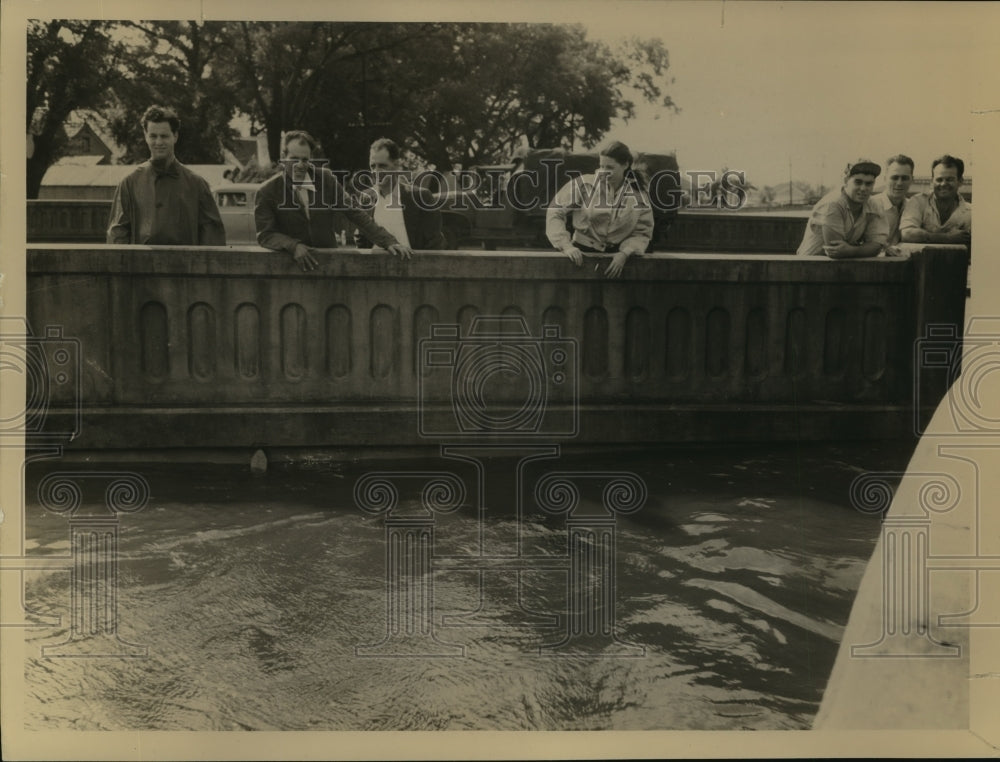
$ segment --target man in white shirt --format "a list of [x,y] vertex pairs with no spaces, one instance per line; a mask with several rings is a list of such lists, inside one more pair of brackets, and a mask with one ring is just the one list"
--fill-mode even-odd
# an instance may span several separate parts
[[376,198],[371,213],[375,221],[393,235],[402,243],[414,250],[431,250],[445,248],[445,241],[442,231],[442,218],[429,191],[415,187],[406,180],[407,173],[401,169],[401,149],[393,140],[381,138],[372,143],[368,165],[374,175]]
[[896,245],[900,243],[900,225],[901,217],[913,177],[915,165],[913,159],[903,154],[898,154],[886,160],[886,185],[884,191],[872,197],[872,201],[880,211],[887,231],[887,241],[886,256],[898,255],[899,251]]
[[341,213],[364,234],[381,245],[387,252],[409,259],[411,254],[410,248],[371,220],[370,215],[348,203],[345,190],[325,162],[314,161],[313,156],[319,147],[317,141],[305,131],[295,130],[284,135],[281,171],[262,184],[257,193],[254,214],[258,243],[265,248],[288,253],[303,271],[315,271],[321,268],[316,249],[335,249],[338,244],[336,233],[337,212]]
[[971,205],[960,196],[959,190],[963,181],[964,163],[961,159],[945,154],[932,162],[932,189],[928,193],[918,194],[907,201],[900,222],[901,241],[920,243],[953,243],[969,245],[971,239]]

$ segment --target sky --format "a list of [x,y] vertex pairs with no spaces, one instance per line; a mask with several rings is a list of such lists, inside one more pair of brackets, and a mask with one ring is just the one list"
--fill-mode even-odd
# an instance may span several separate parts
[[931,159],[946,152],[965,159],[967,176],[975,175],[974,112],[1000,108],[997,74],[1000,69],[1000,3],[784,3],[710,2],[693,3],[667,2],[615,3],[615,14],[607,13],[608,3],[586,4],[587,12],[577,15],[592,38],[613,42],[625,36],[660,37],[671,54],[672,97],[682,110],[678,113],[643,104],[630,124],[618,123],[609,135],[637,150],[676,149],[681,169],[743,169],[758,186],[788,182],[790,164],[796,180],[835,187],[847,162],[865,156],[881,163],[892,154],[903,153],[915,158],[917,175],[929,175]]
[[[757,186],[787,183],[790,177],[811,184],[838,185],[847,162],[864,157],[883,163],[888,156],[903,152],[916,160],[916,175],[929,175],[930,160],[945,152],[966,159],[966,175],[975,176],[976,152],[973,137],[985,113],[1000,106],[1000,3],[926,2],[726,2],[722,0],[537,0],[405,2],[401,0],[317,2],[300,0],[294,4],[220,0],[182,0],[168,5],[135,0],[124,5],[134,17],[372,20],[447,20],[573,22],[585,24],[589,37],[613,44],[628,36],[660,38],[670,52],[672,84],[669,91],[681,112],[638,102],[636,119],[615,124],[607,138],[622,140],[636,151],[660,152],[675,150],[682,170],[742,169]],[[85,16],[106,15],[111,3],[35,1],[37,8],[72,9]]]

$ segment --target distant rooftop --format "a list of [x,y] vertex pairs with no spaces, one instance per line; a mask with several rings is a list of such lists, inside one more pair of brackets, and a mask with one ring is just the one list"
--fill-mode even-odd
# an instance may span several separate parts
[[[118,183],[134,170],[139,165],[98,165],[94,160],[102,157],[80,156],[72,156],[63,158],[51,165],[42,180],[39,198],[93,198],[98,196],[111,198]],[[212,186],[222,184],[224,180],[223,173],[230,168],[225,165],[186,165],[186,167],[202,177]]]

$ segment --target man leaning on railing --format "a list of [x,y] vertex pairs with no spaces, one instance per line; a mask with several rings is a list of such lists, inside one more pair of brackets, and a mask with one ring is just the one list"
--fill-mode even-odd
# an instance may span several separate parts
[[900,222],[901,237],[904,242],[923,243],[944,243],[970,245],[971,240],[971,204],[965,201],[958,192],[963,182],[964,163],[960,158],[944,155],[932,161],[932,189],[925,193],[918,194],[907,201]]
[[797,254],[810,256],[825,255],[834,259],[872,257],[878,256],[881,252],[892,253],[888,246],[888,229],[882,213],[871,197],[875,180],[881,172],[881,166],[869,160],[862,159],[847,165],[842,188],[828,194],[821,199],[813,209]]
[[331,170],[312,157],[319,145],[308,132],[298,130],[286,133],[283,150],[282,171],[265,182],[256,194],[255,221],[258,242],[263,248],[290,253],[302,271],[314,271],[320,266],[314,249],[338,247],[334,227],[336,211],[340,211],[368,238],[392,254],[409,260],[412,254],[412,248],[399,242],[395,236],[374,222],[366,212],[350,203],[343,187]]

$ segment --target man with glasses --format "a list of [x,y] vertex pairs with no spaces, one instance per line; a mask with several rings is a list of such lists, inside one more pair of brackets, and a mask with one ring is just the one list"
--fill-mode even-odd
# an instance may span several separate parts
[[337,211],[341,212],[369,238],[390,253],[409,259],[413,253],[408,245],[401,244],[393,235],[375,223],[368,214],[350,203],[342,186],[331,170],[311,160],[319,145],[305,130],[286,133],[283,150],[282,171],[264,183],[256,194],[255,221],[258,243],[265,248],[289,253],[303,271],[314,271],[320,266],[314,254],[316,248],[336,248],[338,244],[335,227]]

